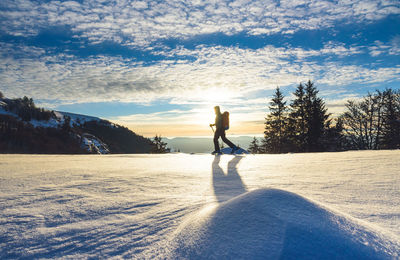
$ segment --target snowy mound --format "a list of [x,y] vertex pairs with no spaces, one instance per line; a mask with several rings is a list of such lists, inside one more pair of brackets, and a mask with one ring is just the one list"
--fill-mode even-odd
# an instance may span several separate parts
[[172,241],[169,258],[199,259],[277,259],[281,258],[304,259],[392,259],[397,258],[400,251],[400,245],[380,233],[358,223],[350,217],[335,213],[304,198],[295,194],[281,190],[271,189],[259,189],[234,198],[215,207],[206,209],[188,219],[178,229]]
[[101,119],[97,117],[85,115],[72,113],[59,111],[55,111],[56,116],[63,119],[65,117],[69,117],[71,120],[71,126],[73,122],[74,123],[79,125],[90,121],[100,121]]
[[[226,148],[221,149],[221,152],[224,154],[231,154],[232,149],[230,147],[226,147]],[[245,150],[241,148],[240,148],[233,154],[248,154],[250,153]]]

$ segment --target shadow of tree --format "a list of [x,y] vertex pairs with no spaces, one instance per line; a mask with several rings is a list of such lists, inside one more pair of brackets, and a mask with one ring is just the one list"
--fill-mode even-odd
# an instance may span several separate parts
[[239,163],[243,156],[236,156],[228,162],[227,173],[226,175],[219,165],[221,156],[215,156],[215,157],[212,163],[212,178],[214,193],[218,201],[219,202],[223,202],[239,195],[246,192],[247,190],[238,172],[237,167]]

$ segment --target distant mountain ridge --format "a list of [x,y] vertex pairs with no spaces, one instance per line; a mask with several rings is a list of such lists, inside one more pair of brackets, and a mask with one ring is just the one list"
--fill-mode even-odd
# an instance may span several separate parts
[[127,128],[97,117],[90,116],[58,111],[51,111],[36,107],[32,99],[26,97],[16,99],[0,98],[0,153],[44,153],[51,154],[55,153],[60,154],[97,154],[120,153],[148,153],[152,151],[153,147],[153,142],[149,139],[136,134]]

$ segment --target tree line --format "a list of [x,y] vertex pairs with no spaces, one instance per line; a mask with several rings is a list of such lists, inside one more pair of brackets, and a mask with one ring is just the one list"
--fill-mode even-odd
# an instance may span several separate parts
[[0,91],[0,97],[1,101],[8,105],[5,107],[7,111],[17,114],[23,121],[29,121],[33,119],[38,120],[42,120],[46,121],[55,116],[53,111],[51,111],[41,108],[36,107],[32,98],[25,96],[22,98],[13,99],[9,99],[5,98],[3,94]]
[[377,90],[373,93],[369,93],[359,101],[348,100],[345,106],[345,112],[339,116],[334,118],[327,110],[324,100],[318,96],[319,92],[313,82],[309,81],[304,84],[300,83],[293,94],[294,99],[288,104],[281,90],[277,87],[269,104],[269,112],[265,119],[265,126],[264,137],[260,142],[255,136],[249,147],[249,153],[278,153],[301,152],[317,152],[374,149],[400,149],[400,92],[389,88],[383,91]]

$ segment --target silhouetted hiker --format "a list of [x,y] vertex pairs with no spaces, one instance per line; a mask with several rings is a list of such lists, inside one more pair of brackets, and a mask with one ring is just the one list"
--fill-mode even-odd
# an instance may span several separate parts
[[[239,148],[226,138],[225,132],[225,128],[223,122],[223,117],[221,113],[220,108],[219,106],[215,106],[214,109],[216,117],[215,120],[215,124],[210,124],[210,127],[215,126],[216,126],[216,129],[214,133],[214,139],[213,139],[215,150],[212,154],[221,154],[220,149],[218,141],[219,137],[221,137],[222,141],[226,143],[232,150],[232,155]],[[228,122],[228,128],[229,126],[229,120]]]

